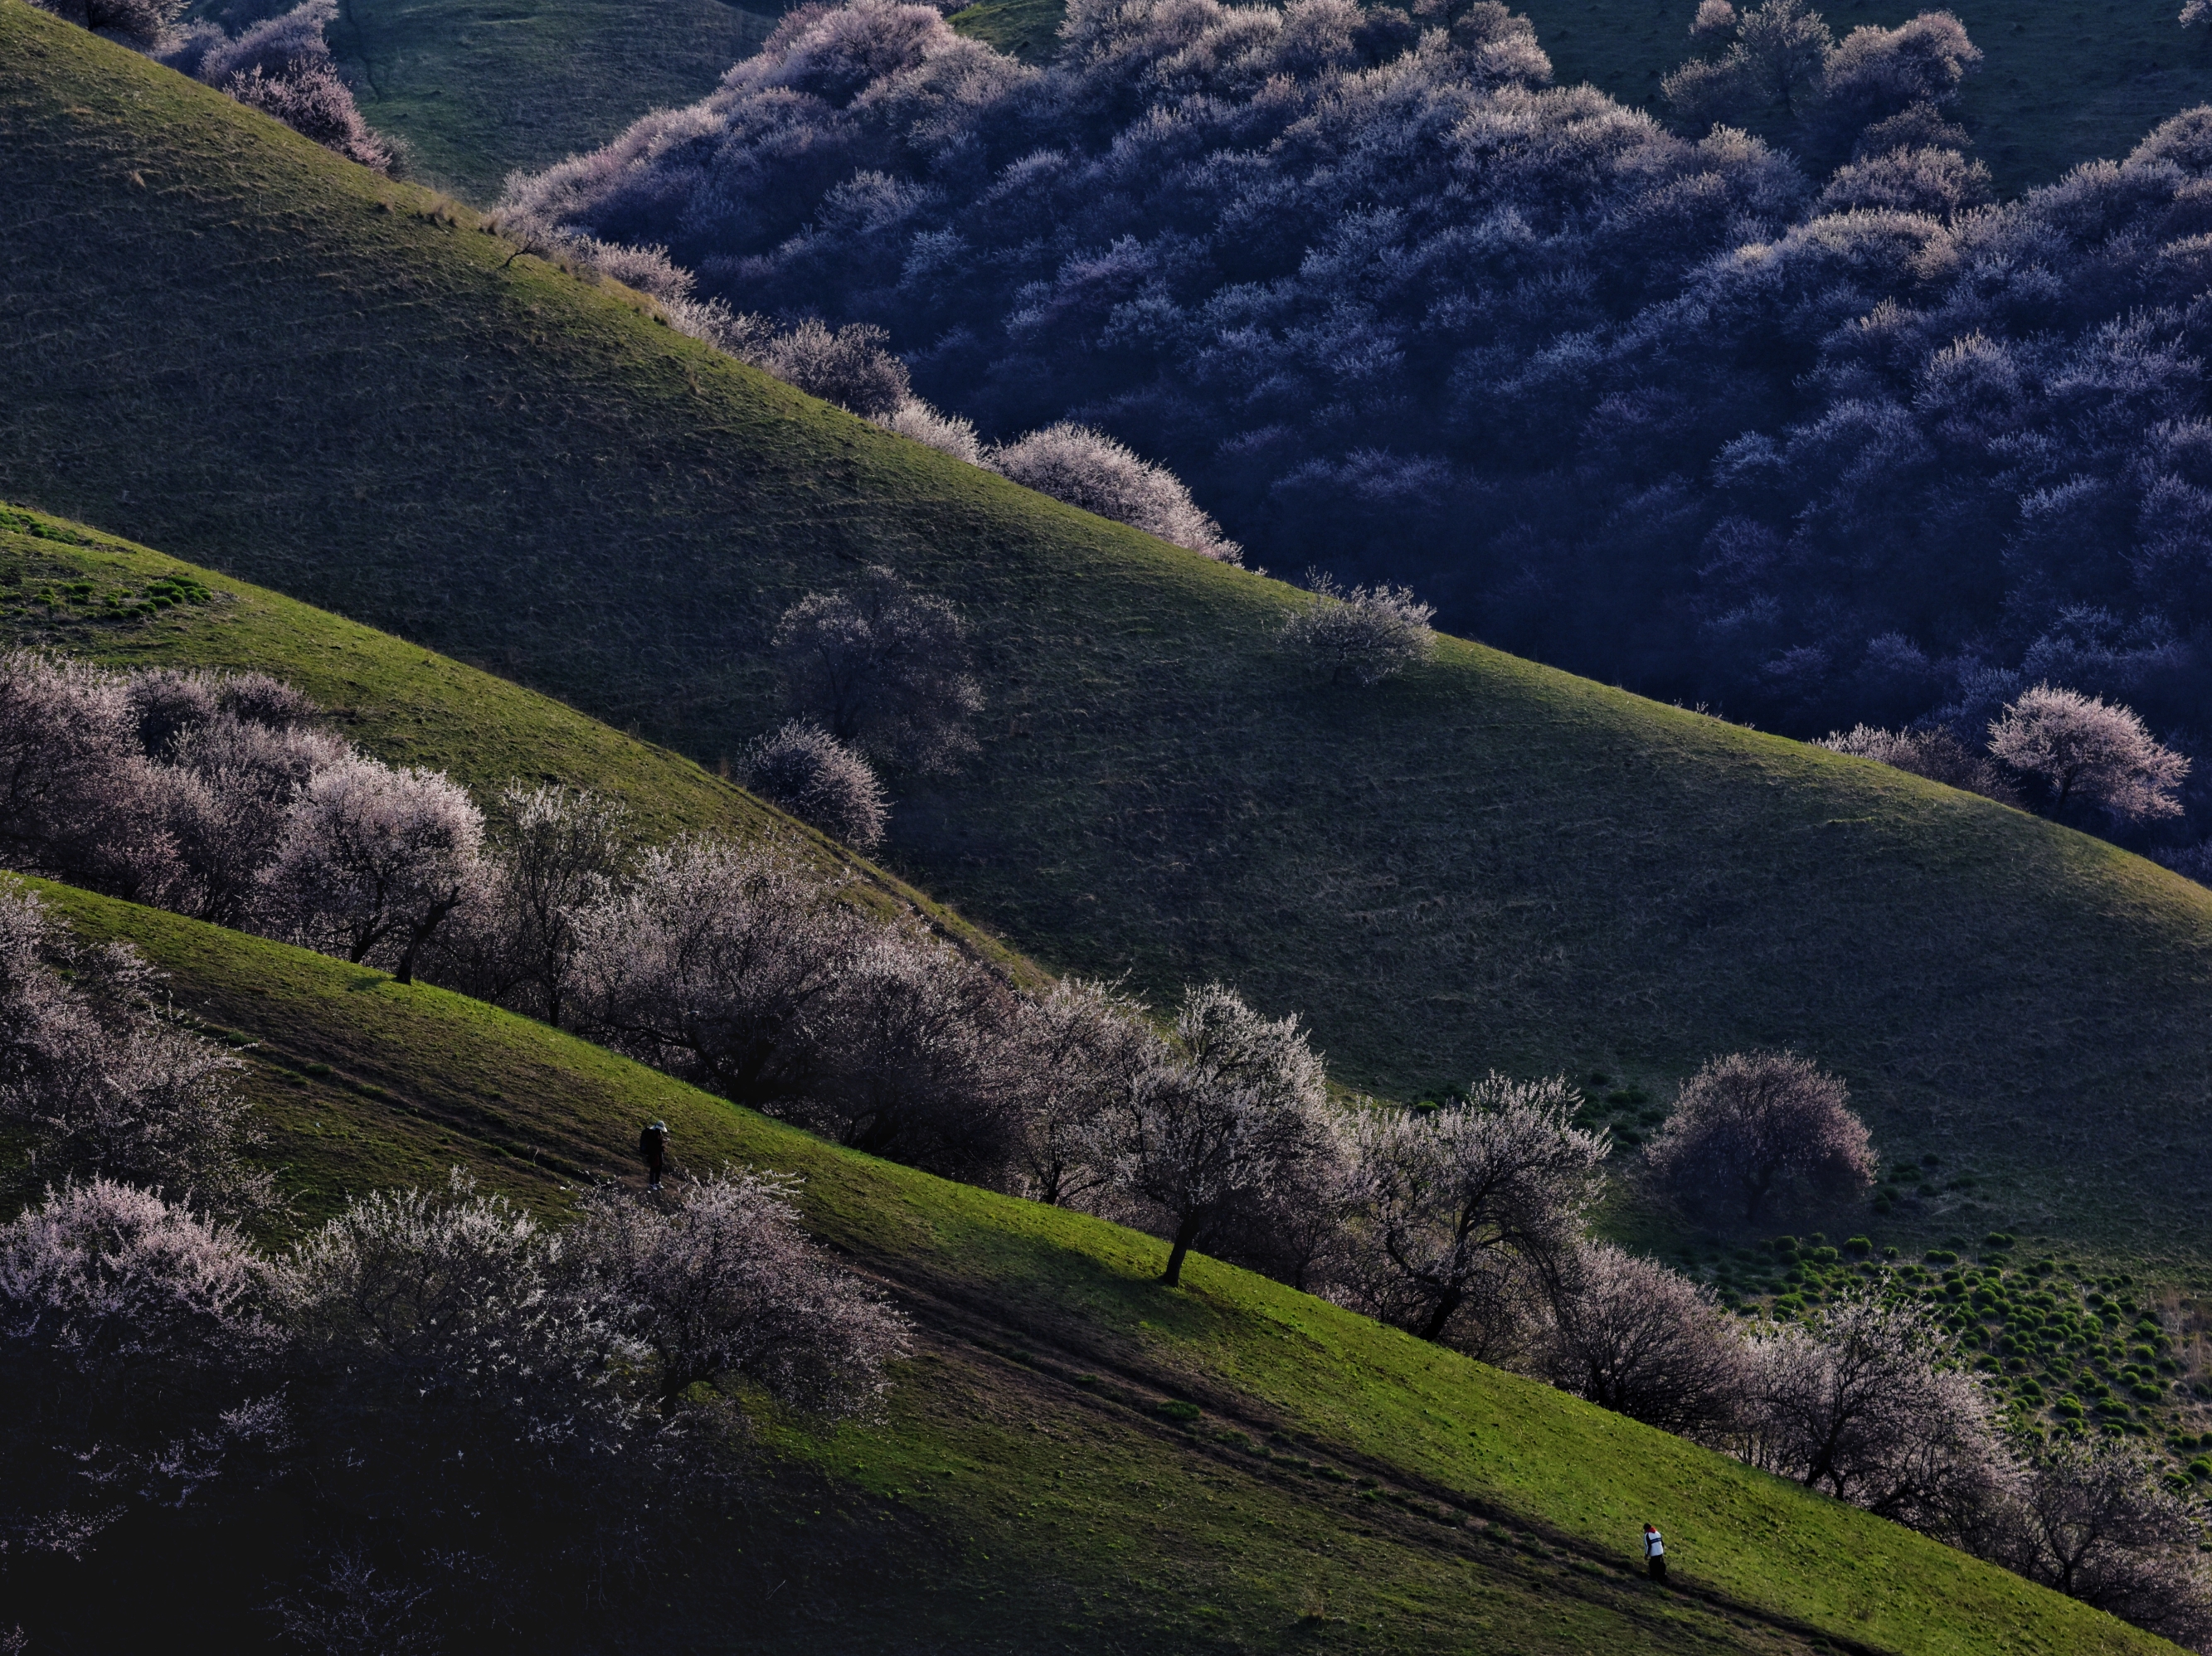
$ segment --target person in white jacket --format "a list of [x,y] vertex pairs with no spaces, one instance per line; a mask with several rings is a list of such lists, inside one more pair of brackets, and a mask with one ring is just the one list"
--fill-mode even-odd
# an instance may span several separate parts
[[1667,1580],[1667,1566],[1663,1538],[1656,1527],[1648,1523],[1644,1527],[1644,1545],[1649,1576],[1656,1581],[1663,1582]]

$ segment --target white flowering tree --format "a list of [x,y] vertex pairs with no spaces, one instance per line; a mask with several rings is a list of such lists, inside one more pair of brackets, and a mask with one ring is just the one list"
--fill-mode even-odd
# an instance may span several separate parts
[[2099,806],[2124,823],[2181,815],[2177,792],[2191,770],[2190,760],[2156,742],[2131,708],[2046,684],[2036,686],[2007,706],[1990,727],[1990,752],[2002,762],[2039,780],[2047,791],[2051,810],[2056,816],[2075,800]]

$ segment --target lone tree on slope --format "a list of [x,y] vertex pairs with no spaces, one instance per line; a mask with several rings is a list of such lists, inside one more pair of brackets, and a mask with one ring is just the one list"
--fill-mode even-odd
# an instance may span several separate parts
[[946,769],[975,747],[966,724],[983,706],[982,694],[970,673],[966,624],[949,602],[915,591],[889,567],[871,567],[853,590],[832,594],[808,593],[782,616],[774,637],[791,698],[798,710],[819,720],[838,741],[862,749],[880,759],[924,771]]
[[2181,815],[2175,792],[2191,770],[2190,760],[2156,742],[2130,708],[2045,684],[2028,690],[2007,707],[1990,728],[1990,751],[1999,761],[2043,782],[2053,816],[2062,814],[2069,802],[2086,799],[2124,822]]
[[1872,1184],[1876,1164],[1867,1126],[1849,1107],[1845,1083],[1792,1052],[1728,1055],[1711,1060],[1683,1086],[1674,1111],[1647,1153],[1650,1165],[1665,1185],[1690,1206],[1735,1205],[1744,1222],[1754,1222],[1774,1196],[1796,1186],[1834,1198],[1856,1193]]
[[1435,607],[1418,601],[1409,588],[1386,584],[1346,588],[1325,573],[1310,576],[1309,585],[1317,601],[1291,616],[1283,630],[1285,640],[1330,670],[1331,682],[1372,686],[1433,654],[1435,635],[1429,625]]

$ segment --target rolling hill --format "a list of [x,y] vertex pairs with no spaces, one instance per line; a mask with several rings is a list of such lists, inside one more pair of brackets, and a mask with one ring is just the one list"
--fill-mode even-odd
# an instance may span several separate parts
[[649,108],[691,102],[710,91],[731,64],[758,49],[783,7],[769,0],[745,8],[721,0],[657,0],[642,6],[607,0],[347,0],[328,38],[371,125],[403,141],[408,174],[482,203],[495,198],[509,171],[539,168],[604,143]]
[[[435,1180],[452,1164],[553,1216],[576,1180],[617,1171],[639,1118],[665,1115],[681,1161],[699,1168],[732,1161],[802,1173],[807,1222],[859,1269],[880,1277],[919,1324],[916,1356],[899,1369],[884,1422],[821,1435],[773,1431],[770,1475],[719,1551],[726,1568],[641,1593],[578,1626],[580,1643],[608,1650],[746,1646],[769,1651],[1412,1651],[1893,1652],[1904,1656],[2151,1652],[2172,1647],[1881,1520],[1237,1270],[1194,1260],[1185,1292],[1156,1285],[1162,1244],[1093,1219],[976,1191],[834,1148],[537,1024],[325,957],[50,885],[46,899],[86,937],[131,939],[167,973],[176,1004],[250,1047],[251,1081],[274,1130],[269,1149],[306,1220],[366,1186]],[[216,1614],[187,1598],[82,1594],[57,1647],[120,1648],[149,1615]],[[1656,1591],[1635,1570],[1638,1525],[1656,1513],[1674,1538],[1675,1589]]]
[[949,781],[895,778],[900,816],[886,864],[1052,968],[1118,974],[1157,994],[1204,976],[1231,979],[1269,1010],[1306,1013],[1342,1081],[1411,1099],[1487,1070],[1601,1071],[1661,1089],[1717,1049],[1793,1045],[1845,1073],[1887,1155],[1940,1156],[1973,1191],[1892,1228],[1994,1224],[2195,1271],[2208,1258],[2212,894],[2102,843],[1980,800],[1449,640],[1431,665],[1368,693],[1322,685],[1277,641],[1293,590],[1183,553],[883,434],[672,333],[635,294],[585,284],[485,234],[453,204],[355,170],[234,103],[10,0],[0,7],[0,346],[13,375],[0,415],[0,490],[489,669],[712,766],[781,714],[765,640],[785,605],[878,561],[959,604],[977,628],[987,696],[981,757]]
[[[1022,981],[1038,974],[1001,943],[821,833],[680,755],[609,728],[544,696],[327,612],[68,522],[0,504],[0,646],[53,649],[103,665],[265,671],[307,691],[345,737],[386,762],[445,770],[488,806],[508,782],[556,782],[622,800],[640,836],[653,843],[696,832],[745,839],[773,835],[796,847],[826,876],[848,881],[849,899],[877,913],[914,917]],[[200,602],[147,603],[144,595],[181,579],[206,595]],[[127,597],[151,614],[118,609],[106,600]]]

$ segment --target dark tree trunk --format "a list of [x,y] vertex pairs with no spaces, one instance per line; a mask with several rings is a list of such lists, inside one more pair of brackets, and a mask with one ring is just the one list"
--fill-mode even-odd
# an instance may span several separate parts
[[402,984],[411,983],[415,960],[420,949],[459,904],[462,893],[457,889],[447,897],[433,905],[422,922],[412,930],[394,972],[395,980]]
[[1181,1271],[1200,1226],[1201,1215],[1194,1214],[1186,1216],[1180,1224],[1172,1239],[1170,1254],[1160,1280],[1164,1286],[1179,1287]]
[[1745,1221],[1747,1224],[1755,1223],[1765,1201],[1771,1194],[1775,1178],[1773,1171],[1768,1168],[1755,1179],[1747,1177],[1744,1181],[1746,1194]]
[[1465,1297],[1457,1289],[1446,1290],[1439,1298],[1437,1307],[1418,1332],[1418,1337],[1425,1341],[1436,1342]]

